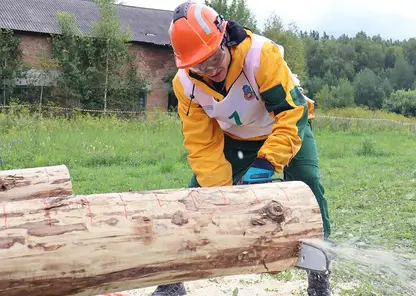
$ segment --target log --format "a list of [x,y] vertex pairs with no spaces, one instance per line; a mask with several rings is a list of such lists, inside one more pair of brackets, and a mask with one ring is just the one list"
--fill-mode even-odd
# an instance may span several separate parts
[[0,295],[14,296],[27,295],[35,296],[96,295],[182,281],[189,281],[223,276],[254,273],[274,273],[294,267],[297,261],[300,239],[323,237],[322,222],[318,205],[314,195],[306,184],[295,181],[264,184],[203,188],[188,188],[135,192],[109,193],[40,199],[19,200],[9,203],[0,217],[0,224],[5,221],[0,230]]
[[72,195],[72,185],[68,168],[64,165],[60,165],[56,166],[52,166],[31,168],[19,169],[0,171],[0,203],[38,198],[42,198],[64,196],[68,196]]

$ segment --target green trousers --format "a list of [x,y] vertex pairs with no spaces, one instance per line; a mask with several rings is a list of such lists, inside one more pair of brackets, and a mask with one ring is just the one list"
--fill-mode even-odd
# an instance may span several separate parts
[[[301,181],[305,183],[310,187],[317,199],[320,209],[323,221],[324,235],[327,238],[330,234],[330,225],[327,202],[324,196],[325,191],[320,181],[318,161],[318,154],[314,137],[309,123],[305,130],[302,147],[296,155],[284,169],[283,173],[285,181]],[[265,141],[237,141],[225,135],[224,153],[226,158],[232,165],[233,181],[234,184],[240,180],[257,156],[257,152]],[[188,186],[189,188],[200,187],[197,181],[195,175],[193,175]]]

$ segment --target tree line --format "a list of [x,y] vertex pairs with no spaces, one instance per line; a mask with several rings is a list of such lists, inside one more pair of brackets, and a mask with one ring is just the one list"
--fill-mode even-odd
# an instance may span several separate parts
[[[215,9],[227,19],[232,19],[256,32],[269,38],[285,47],[285,58],[292,71],[299,75],[306,95],[316,101],[317,108],[326,109],[358,106],[374,109],[384,109],[408,116],[416,116],[416,38],[405,40],[387,40],[377,36],[368,36],[364,31],[352,36],[343,35],[337,38],[314,31],[305,32],[298,29],[294,22],[285,27],[278,15],[272,12],[260,31],[255,15],[247,6],[246,0],[206,0],[205,3]],[[138,72],[138,63],[128,51],[132,32],[121,26],[116,14],[113,0],[94,0],[100,11],[99,19],[89,32],[81,34],[75,16],[66,12],[57,12],[57,18],[60,28],[60,34],[51,34],[50,39],[53,51],[51,57],[44,56],[40,59],[44,76],[54,72],[55,86],[50,103],[62,106],[97,109],[139,110],[139,98],[144,97],[149,90],[147,86],[148,80]],[[2,104],[6,104],[6,97],[13,97],[13,84],[16,79],[24,77],[27,69],[21,57],[20,41],[11,30],[0,30],[0,84]],[[39,81],[35,83],[37,91],[35,101],[41,105],[43,92],[48,87]],[[165,78],[165,82],[170,82],[174,72],[167,72]],[[43,82],[45,77],[35,77]],[[51,70],[60,69],[59,74]]]
[[383,109],[408,116],[416,116],[416,38],[411,38],[407,40],[398,40],[384,39],[379,36],[369,36],[364,32],[360,32],[353,36],[342,35],[336,38],[325,33],[321,34],[316,31],[300,31],[294,22],[285,27],[278,14],[272,13],[265,22],[263,30],[259,29],[254,13],[249,9],[245,0],[213,0],[204,2],[215,9],[226,18],[234,20],[258,33],[263,35],[284,46],[285,50],[285,58],[293,73],[298,74],[302,82],[306,95],[316,101],[317,108],[326,109],[359,106],[372,109]]

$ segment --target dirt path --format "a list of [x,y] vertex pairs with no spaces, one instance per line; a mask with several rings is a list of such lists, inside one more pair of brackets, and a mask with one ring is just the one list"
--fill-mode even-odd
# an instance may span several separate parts
[[[307,282],[306,273],[297,270],[283,272],[277,275],[264,274],[242,275],[224,277],[202,280],[185,282],[185,286],[187,290],[187,296],[307,296],[306,287],[307,289]],[[346,289],[353,288],[352,284],[341,283],[337,282],[332,288],[332,296],[349,295],[354,294],[346,294]],[[149,287],[147,288],[127,291],[125,296],[150,296],[156,287]]]
[[[276,296],[305,295],[306,287],[306,280],[299,279],[288,281],[275,278],[268,275],[243,275],[241,276],[233,276],[210,279],[206,280],[191,281],[185,283],[189,296]],[[148,288],[128,291],[129,295],[134,296],[150,296],[156,287],[150,287]]]

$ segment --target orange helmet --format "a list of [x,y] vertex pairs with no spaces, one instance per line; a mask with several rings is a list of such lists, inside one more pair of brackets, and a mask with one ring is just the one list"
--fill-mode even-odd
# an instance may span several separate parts
[[223,40],[226,29],[227,23],[215,10],[208,6],[198,3],[192,1],[188,1],[181,4],[174,10],[173,17],[169,30],[169,36],[175,57],[176,66],[179,68],[188,68],[203,61],[217,51]]

